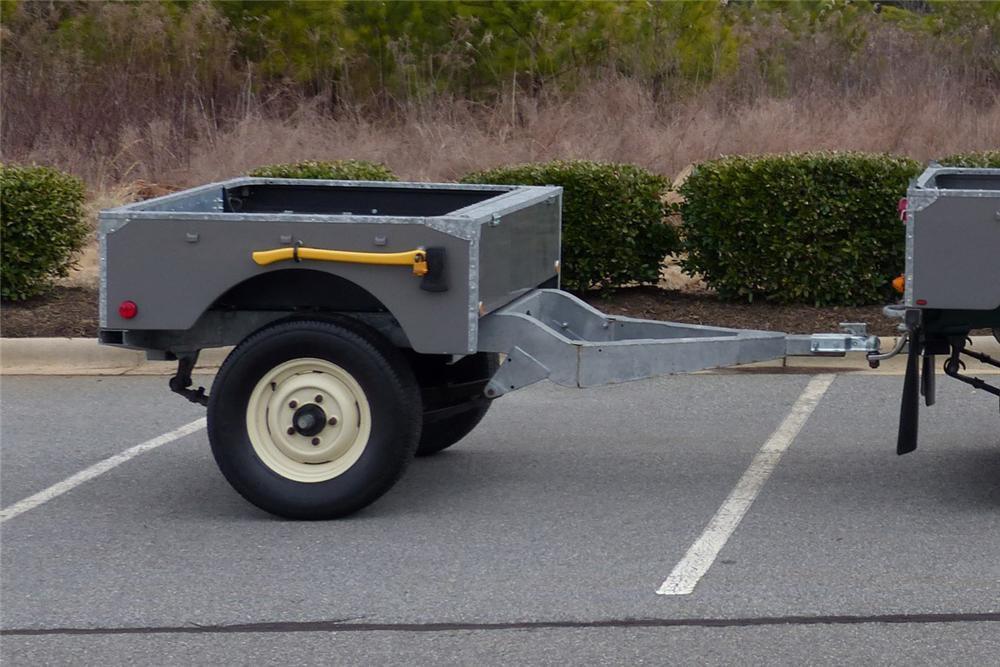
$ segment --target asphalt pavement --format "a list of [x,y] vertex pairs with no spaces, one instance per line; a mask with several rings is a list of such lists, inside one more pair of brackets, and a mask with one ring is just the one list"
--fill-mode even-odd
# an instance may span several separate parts
[[[139,455],[5,521],[0,528],[0,660],[5,664],[608,664],[929,664],[961,659],[966,664],[995,664],[1000,651],[1000,426],[995,399],[952,381],[939,381],[938,405],[923,412],[920,449],[904,458],[893,453],[901,377],[838,374],[792,434],[786,423],[816,375],[683,375],[590,390],[562,389],[546,382],[501,398],[469,438],[437,457],[416,460],[398,485],[377,503],[347,520],[312,523],[277,520],[243,501],[218,474],[202,429]],[[0,418],[0,504],[5,510],[108,458],[203,416],[203,409],[170,394],[160,377],[4,377]],[[783,432],[790,442],[728,535],[689,595],[657,595],[658,587],[713,525],[757,463],[761,447]]]

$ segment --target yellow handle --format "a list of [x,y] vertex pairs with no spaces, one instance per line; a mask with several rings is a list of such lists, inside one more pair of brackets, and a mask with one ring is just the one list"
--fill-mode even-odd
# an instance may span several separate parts
[[280,261],[293,260],[297,261],[308,260],[398,266],[412,266],[414,276],[424,276],[428,271],[426,252],[421,248],[404,252],[390,253],[379,253],[333,250],[303,247],[293,247],[252,252],[252,260],[259,265],[266,266]]

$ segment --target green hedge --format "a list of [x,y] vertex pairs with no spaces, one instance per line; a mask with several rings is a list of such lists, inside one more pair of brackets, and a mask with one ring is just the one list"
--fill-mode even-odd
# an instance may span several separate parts
[[681,262],[686,271],[698,273],[724,298],[750,300],[760,297],[780,303],[803,303],[817,305],[853,305],[883,302],[890,279],[904,269],[904,231],[897,213],[897,201],[905,195],[909,180],[922,170],[922,165],[910,159],[885,155],[850,153],[809,153],[751,157],[727,157],[698,165],[679,191],[686,200],[681,206],[684,247],[688,256]]
[[1000,150],[959,153],[942,158],[938,162],[943,166],[968,167],[996,168],[1000,168]]
[[598,288],[606,290],[631,283],[654,283],[658,281],[664,257],[678,249],[679,241],[675,227],[665,223],[666,208],[661,198],[670,186],[664,178],[632,165],[600,163],[584,161],[556,161],[551,163],[518,165],[471,173],[461,180],[466,183],[556,185],[564,187],[563,199],[561,281],[564,288],[576,291]]
[[73,265],[73,256],[83,245],[89,232],[84,213],[85,190],[81,181],[69,175],[47,167],[0,165],[0,290],[0,297],[10,300],[23,300],[43,293],[51,287],[54,279],[66,276]]
[[325,161],[306,161],[295,163],[270,165],[257,168],[250,172],[250,176],[261,177],[311,179],[345,180],[368,181],[394,181],[398,180],[391,170],[383,164],[359,160],[340,160],[331,162]]

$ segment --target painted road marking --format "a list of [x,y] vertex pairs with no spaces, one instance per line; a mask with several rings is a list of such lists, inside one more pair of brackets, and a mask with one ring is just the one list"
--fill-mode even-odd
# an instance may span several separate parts
[[206,418],[202,417],[178,428],[134,446],[120,453],[103,460],[59,482],[0,511],[0,524],[49,501],[141,454],[152,450],[203,429],[206,425]]
[[701,534],[656,592],[662,595],[686,595],[692,593],[698,583],[710,568],[720,552],[747,512],[765,483],[776,467],[782,455],[786,451],[833,382],[835,375],[825,374],[814,377],[806,387],[784,420],[764,444],[722,505]]

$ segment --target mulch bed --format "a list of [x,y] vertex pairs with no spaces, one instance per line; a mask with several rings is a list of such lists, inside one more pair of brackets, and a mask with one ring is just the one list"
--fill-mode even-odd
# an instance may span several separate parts
[[0,306],[0,335],[13,338],[34,337],[96,337],[98,325],[98,290],[94,288],[78,287],[58,287],[47,295],[20,302],[3,302]]
[[[783,306],[767,303],[736,303],[720,301],[714,294],[670,291],[649,287],[638,287],[620,290],[606,298],[595,295],[586,296],[587,301],[604,312],[633,317],[709,325],[800,333],[837,331],[839,322],[867,322],[872,333],[879,335],[895,335],[898,321],[883,317],[880,306],[841,308],[818,308],[806,306]],[[98,325],[98,291],[92,288],[76,287],[61,287],[46,296],[23,302],[4,302],[0,308],[0,335],[7,337],[95,337]]]

